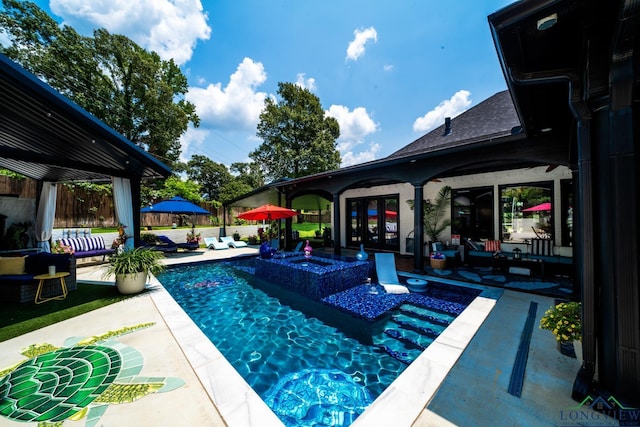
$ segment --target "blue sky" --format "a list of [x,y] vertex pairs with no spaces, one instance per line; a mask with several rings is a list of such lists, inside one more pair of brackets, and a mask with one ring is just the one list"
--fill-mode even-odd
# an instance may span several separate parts
[[506,87],[488,25],[487,16],[513,2],[509,0],[398,0],[394,1],[344,0],[305,1],[301,0],[116,0],[104,1],[82,0],[36,0],[37,4],[57,20],[71,25],[82,34],[89,35],[94,28],[105,28],[113,33],[125,34],[143,47],[158,52],[163,59],[173,58],[187,76],[190,88],[186,98],[195,104],[202,123],[198,129],[190,129],[182,138],[183,161],[198,153],[225,165],[248,160],[248,153],[259,145],[256,128],[265,97],[276,96],[278,82],[295,82],[317,94],[325,111],[339,121],[342,130],[338,145],[345,166],[386,157],[444,122],[444,117],[454,117]]

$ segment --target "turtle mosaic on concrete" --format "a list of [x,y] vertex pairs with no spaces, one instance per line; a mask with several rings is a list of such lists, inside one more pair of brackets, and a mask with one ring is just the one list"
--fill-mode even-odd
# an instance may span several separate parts
[[47,344],[33,344],[20,352],[29,359],[0,371],[0,415],[14,421],[25,422],[37,422],[39,426],[61,426],[65,420],[79,420],[86,417],[86,427],[95,426],[110,404],[130,403],[152,393],[171,391],[185,384],[181,379],[166,377],[148,377],[136,376],[143,368],[143,357],[138,351],[115,340],[115,337],[151,326],[155,323],[147,323],[108,332],[102,335],[84,338],[72,337],[66,339],[62,348]]

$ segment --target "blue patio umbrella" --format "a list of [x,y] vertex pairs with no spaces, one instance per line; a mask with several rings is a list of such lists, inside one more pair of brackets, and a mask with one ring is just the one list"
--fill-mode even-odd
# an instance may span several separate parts
[[[173,198],[159,202],[150,206],[145,207],[141,209],[140,213],[166,213],[180,215],[178,214],[191,215],[211,215],[211,212],[179,196],[172,197]],[[192,228],[196,228],[194,223]]]
[[141,209],[141,213],[164,213],[177,214],[200,215],[211,215],[211,212],[179,196],[172,197],[173,198],[159,202],[150,206],[145,207]]

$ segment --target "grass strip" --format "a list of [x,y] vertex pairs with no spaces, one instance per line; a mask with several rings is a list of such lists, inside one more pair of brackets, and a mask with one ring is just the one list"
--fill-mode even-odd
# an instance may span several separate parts
[[56,323],[115,303],[136,295],[120,295],[115,286],[83,284],[79,282],[77,290],[70,291],[66,299],[62,300],[52,300],[38,305],[33,302],[21,303],[0,303],[0,342],[13,338]]

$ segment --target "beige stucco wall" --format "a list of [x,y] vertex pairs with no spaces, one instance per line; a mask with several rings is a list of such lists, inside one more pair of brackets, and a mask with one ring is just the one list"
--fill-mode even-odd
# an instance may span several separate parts
[[[439,178],[440,182],[428,182],[423,189],[425,199],[435,199],[441,188],[447,185],[454,189],[492,186],[494,195],[494,212],[499,212],[499,186],[509,184],[521,184],[553,181],[554,206],[560,206],[561,198],[560,181],[573,178],[570,169],[561,165],[550,172],[546,172],[547,166],[519,169],[446,178]],[[414,199],[414,190],[412,185],[408,183],[381,186],[348,190],[341,195],[340,202],[340,212],[346,212],[346,199],[379,195],[399,194],[399,228],[400,252],[406,254],[405,239],[414,228],[413,212],[405,201]],[[572,256],[572,248],[568,246],[562,246],[560,229],[561,219],[561,210],[555,209],[553,221],[556,227],[554,231],[555,241],[555,254],[567,256]],[[346,233],[349,225],[343,222],[341,226],[342,246],[346,246]],[[451,241],[451,231],[449,227],[440,235],[443,241]],[[520,247],[524,252],[526,248],[524,244],[505,244],[505,250],[509,251],[516,247]],[[498,234],[499,226],[499,216],[494,214],[494,229]],[[495,239],[500,238],[496,233]]]

